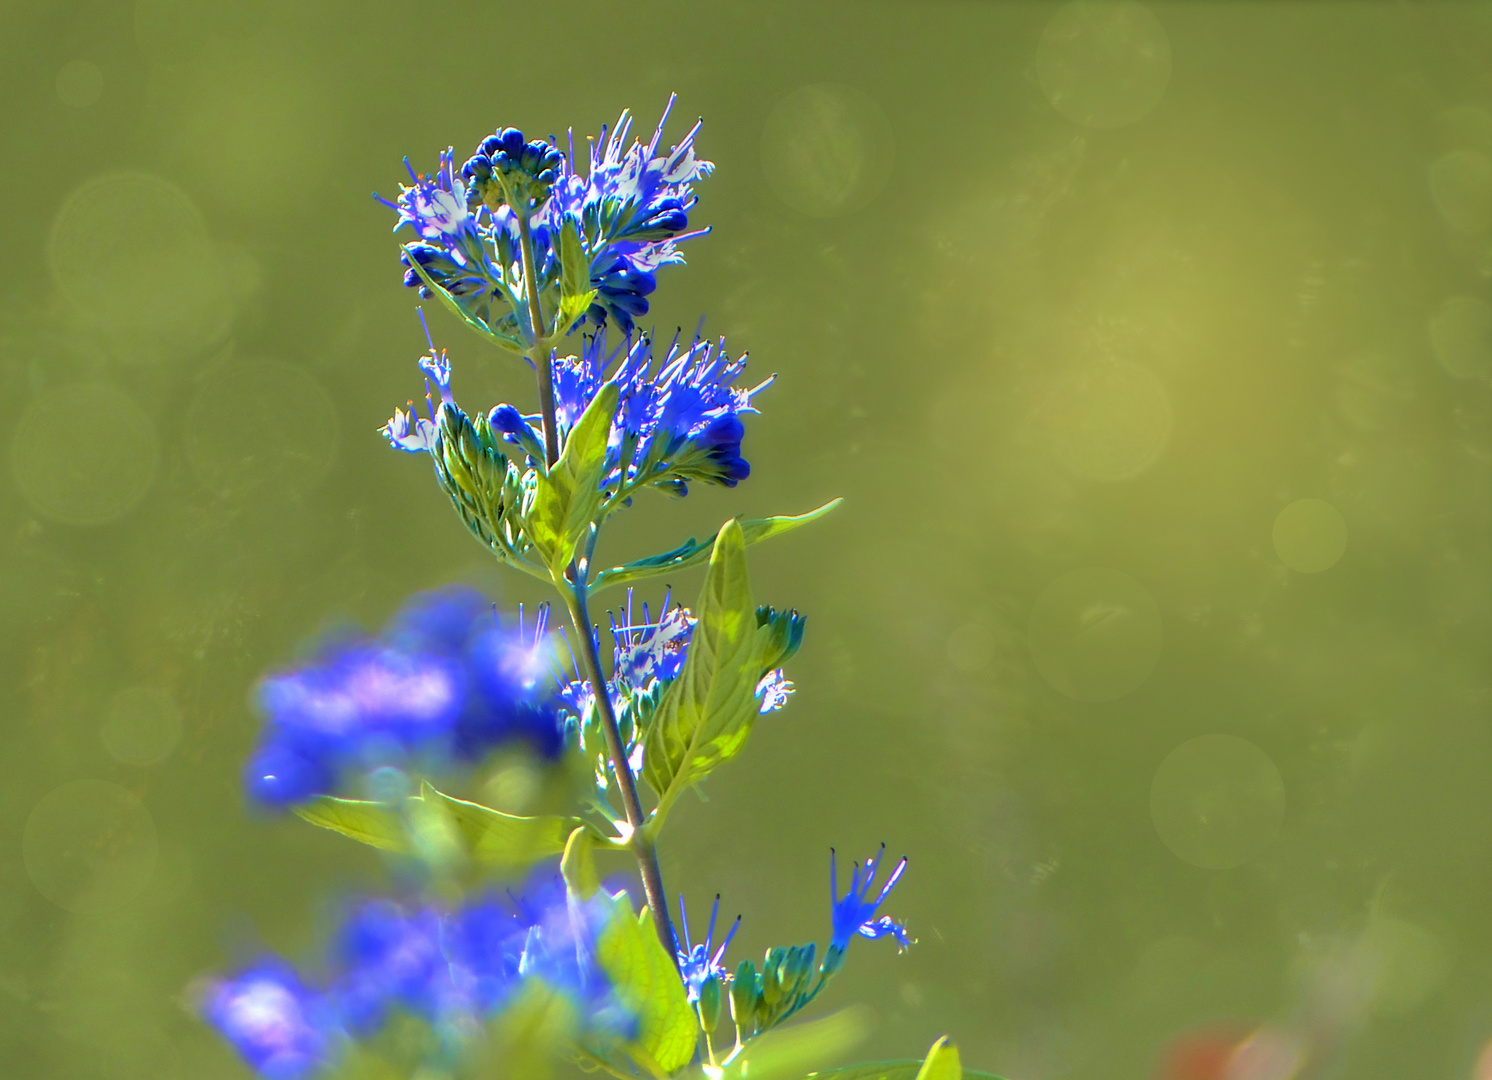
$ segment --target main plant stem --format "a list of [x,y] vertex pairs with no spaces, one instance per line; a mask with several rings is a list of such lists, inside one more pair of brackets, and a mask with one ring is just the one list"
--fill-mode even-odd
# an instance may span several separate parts
[[[635,854],[648,905],[660,940],[677,965],[675,940],[654,843],[646,836],[644,814],[610,698],[587,606],[585,575],[577,573],[571,588],[560,587],[567,601],[574,629],[582,644],[582,655],[597,705],[597,709],[631,834],[629,844]],[[532,343],[529,355],[538,376],[547,464],[551,469],[560,457],[549,344],[540,300],[531,232],[527,212],[518,212],[520,251],[528,304]]]
[[573,625],[582,643],[582,658],[592,687],[597,710],[624,810],[631,832],[629,843],[637,859],[647,901],[658,936],[670,956],[676,959],[677,949],[655,847],[643,828],[645,820],[635,781],[619,729],[603,673],[595,635],[587,609],[585,586],[578,583],[567,597]]
[[559,446],[550,357],[551,350],[546,333],[547,324],[542,311],[529,218],[527,212],[517,212],[516,216],[520,234],[520,254],[527,298],[532,342],[529,353],[529,358],[537,373],[539,382],[546,458],[546,465],[552,468],[559,459]]

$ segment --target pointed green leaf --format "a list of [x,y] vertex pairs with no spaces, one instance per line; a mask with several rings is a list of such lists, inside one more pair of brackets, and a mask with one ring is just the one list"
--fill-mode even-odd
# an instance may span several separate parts
[[[701,543],[693,538],[670,551],[602,571],[596,577],[592,586],[592,592],[611,585],[628,584],[680,570],[703,562],[713,548],[716,537]],[[803,515],[774,517],[740,521],[744,542],[749,545],[774,537],[822,517],[840,504],[844,500],[837,498],[822,506]]]
[[571,832],[583,824],[579,819],[554,815],[534,817],[511,815],[474,803],[444,795],[426,783],[422,789],[422,799],[427,803],[436,803],[442,807],[457,827],[473,862],[483,865],[519,868],[563,852]]
[[661,701],[645,736],[644,775],[664,806],[678,793],[739,752],[759,711],[754,693],[760,674],[763,639],[759,633],[746,565],[742,525],[732,519],[718,532],[704,586],[695,610],[697,621],[682,670]]
[[548,474],[538,476],[535,496],[524,523],[525,532],[554,575],[562,574],[573,558],[577,545],[594,519],[601,503],[600,484],[605,472],[607,443],[619,393],[616,383],[604,383],[570,432],[558,461]]
[[561,872],[568,891],[582,900],[589,900],[599,891],[600,881],[594,858],[595,832],[587,826],[574,828],[566,842],[561,862]]
[[[926,1061],[893,1061],[865,1064],[809,1074],[807,1080],[918,1080],[928,1063],[934,1061],[934,1054],[930,1053]],[[946,1075],[955,1080],[1003,1080],[994,1074],[968,1069],[959,1068]],[[937,1068],[946,1070],[948,1057],[946,1053],[936,1063]],[[951,1052],[952,1062],[957,1065],[957,1051],[950,1044],[948,1048]],[[934,1046],[934,1052],[944,1039]]]
[[590,285],[590,265],[574,222],[567,219],[560,232],[560,257],[561,267],[560,290],[561,298],[554,331],[557,336],[567,333],[578,319],[586,312],[597,293]]
[[838,1060],[867,1036],[872,1028],[871,1013],[862,1006],[854,1006],[813,1021],[775,1028],[758,1036],[749,1043],[744,1053],[725,1070],[723,1080],[798,1080],[809,1070],[827,1061]]
[[401,245],[401,249],[409,256],[409,265],[414,270],[428,290],[465,323],[482,337],[504,348],[521,354],[525,347],[521,341],[508,335],[494,331],[482,321],[466,311],[449,291],[436,283],[425,268],[410,254],[408,245]]
[[962,1070],[960,1058],[956,1045],[950,1041],[949,1036],[942,1036],[933,1044],[918,1073],[915,1080],[962,1080]]
[[643,1068],[665,1075],[683,1067],[693,1057],[698,1037],[698,1025],[672,957],[670,957],[646,920],[639,922],[624,894],[615,899],[615,910],[597,939],[596,960],[612,981],[623,1004],[638,1016],[637,1038],[626,1046],[628,1051]]
[[310,823],[333,831],[379,849],[407,854],[412,850],[404,819],[398,811],[382,803],[320,796],[310,802],[293,808],[295,814]]

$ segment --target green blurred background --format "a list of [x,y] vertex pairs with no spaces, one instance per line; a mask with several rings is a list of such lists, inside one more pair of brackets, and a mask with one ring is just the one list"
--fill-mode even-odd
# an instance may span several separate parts
[[[185,1008],[190,981],[260,943],[311,958],[335,896],[388,886],[372,852],[295,822],[255,818],[241,804],[237,770],[255,734],[251,684],[334,618],[379,626],[413,590],[467,580],[509,603],[542,597],[484,560],[419,460],[390,452],[374,429],[421,386],[412,362],[424,346],[385,211],[370,200],[452,143],[460,156],[497,125],[591,134],[629,105],[649,132],[670,90],[681,94],[669,136],[704,114],[700,153],[718,164],[695,215],[715,228],[660,278],[655,326],[705,324],[778,378],[748,429],[749,483],[638,507],[608,540],[626,558],[711,530],[728,515],[798,512],[844,494],[839,513],[752,556],[758,599],[810,613],[796,696],[675,820],[662,856],[669,887],[746,914],[737,957],[827,933],[826,848],[867,854],[883,839],[913,862],[892,906],[921,940],[905,957],[881,943],[857,945],[830,1003],[865,999],[876,1020],[856,1057],[910,1056],[951,1031],[969,1063],[1019,1080],[1219,1077],[1176,1040],[1222,1047],[1249,1033],[1286,1065],[1241,1076],[1472,1077],[1492,1027],[1492,580],[1492,4],[368,3],[11,0],[1,5],[0,396],[0,1072],[7,1077],[206,1080],[245,1072]],[[467,406],[532,399],[523,371],[436,309],[431,320]]]

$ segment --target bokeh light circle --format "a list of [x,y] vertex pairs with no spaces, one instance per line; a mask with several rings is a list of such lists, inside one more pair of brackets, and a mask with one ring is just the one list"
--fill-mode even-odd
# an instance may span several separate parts
[[210,374],[187,409],[182,426],[183,445],[191,469],[203,486],[223,497],[244,497],[261,492],[295,497],[315,488],[335,462],[339,443],[339,424],[335,405],[316,380],[300,368],[273,360],[228,363]]
[[1092,480],[1111,481],[1130,479],[1145,471],[1159,459],[1169,441],[1172,419],[1169,395],[1158,377],[1148,369],[1126,361],[1106,360],[1069,368],[1057,376],[1044,404],[1042,419],[1056,457],[1071,473]]
[[1057,691],[1080,701],[1099,702],[1114,700],[1134,691],[1148,679],[1160,658],[1163,644],[1163,628],[1159,607],[1145,586],[1127,574],[1107,567],[1087,567],[1071,571],[1054,580],[1037,598],[1029,618],[1027,639],[1033,662],[1041,676]]
[[1151,785],[1150,804],[1153,824],[1163,843],[1179,858],[1199,868],[1218,870],[1235,868],[1258,858],[1273,842],[1285,817],[1286,799],[1283,780],[1273,761],[1258,747],[1244,739],[1221,733],[1192,738],[1171,751],[1158,768]]
[[25,823],[22,840],[23,861],[30,880],[49,901],[66,910],[81,914],[98,914],[119,908],[137,897],[148,885],[156,865],[158,845],[153,817],[135,796],[117,784],[87,778],[63,784],[37,802]]
[[230,284],[196,204],[178,186],[153,175],[133,171],[104,174],[88,180],[67,197],[53,224],[48,245],[48,262],[56,286],[78,314],[112,334],[130,339],[137,345],[167,353],[200,349],[224,335],[232,314]]
[[1460,149],[1441,156],[1431,164],[1429,174],[1431,196],[1445,223],[1458,232],[1470,235],[1480,234],[1492,226],[1492,157],[1472,150]]
[[812,217],[829,217],[861,209],[879,194],[889,179],[889,163],[895,160],[891,124],[877,104],[862,92],[843,85],[822,83],[801,87],[787,94],[772,108],[764,124],[761,147],[763,168],[771,190],[789,206]]
[[148,765],[157,763],[169,755],[178,743],[182,732],[182,719],[180,711],[169,694],[159,688],[147,686],[131,686],[116,692],[110,701],[106,717],[100,728],[100,737],[106,750],[115,760],[132,765]]
[[1321,499],[1306,498],[1292,502],[1277,515],[1272,530],[1273,543],[1278,557],[1289,568],[1301,573],[1319,573],[1335,565],[1345,552],[1348,538],[1347,524],[1340,512],[1331,504]]
[[1130,0],[1073,0],[1059,8],[1046,25],[1037,48],[1035,66],[1039,84],[1054,109],[1069,120],[1090,128],[1111,129],[1134,123],[1149,113],[1162,99],[1171,76],[1171,50],[1168,32],[1147,8]]
[[90,61],[78,59],[68,62],[59,69],[56,78],[56,88],[59,99],[68,106],[79,109],[86,108],[97,102],[102,95],[103,77],[100,68]]
[[1454,295],[1444,300],[1430,320],[1429,335],[1433,352],[1442,369],[1456,379],[1492,379],[1492,305],[1481,299]]
[[55,387],[34,398],[23,413],[12,436],[11,467],[18,488],[37,513],[52,520],[79,525],[99,525],[121,518],[141,501],[155,480],[160,458],[159,442],[152,422],[124,392],[104,383],[80,383]]

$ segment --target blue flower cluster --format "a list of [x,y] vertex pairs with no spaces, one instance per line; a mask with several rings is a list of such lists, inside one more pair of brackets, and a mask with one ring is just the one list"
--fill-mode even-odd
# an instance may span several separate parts
[[728,981],[729,976],[721,962],[742,920],[738,915],[718,947],[713,946],[721,897],[717,894],[713,904],[708,928],[704,939],[696,945],[691,942],[690,934],[683,896],[679,897],[680,919],[683,947],[676,952],[680,974],[684,982],[688,999],[692,1003],[699,1002],[704,985],[712,979],[719,984]]
[[628,143],[633,119],[625,109],[609,134],[603,126],[600,139],[591,141],[589,166],[585,177],[575,171],[573,149],[555,184],[553,194],[538,217],[555,234],[567,220],[575,222],[589,258],[591,285],[599,294],[587,314],[590,321],[602,327],[611,319],[623,333],[630,334],[634,319],[648,313],[647,296],[655,290],[657,268],[684,261],[677,248],[678,242],[707,233],[707,229],[688,231],[688,213],[698,201],[691,185],[713,172],[713,163],[697,158],[692,144],[703,122],[697,122],[665,156],[659,154],[663,128],[677,95],[671,95],[649,144]]
[[[749,388],[734,385],[745,369],[746,354],[730,359],[723,338],[716,343],[698,336],[685,347],[676,336],[661,363],[656,362],[651,338],[644,336],[608,348],[605,333],[589,336],[579,357],[555,358],[552,367],[557,425],[562,442],[605,382],[618,385],[618,400],[608,443],[608,473],[603,483],[611,489],[629,491],[648,483],[680,495],[687,494],[687,480],[696,479],[731,487],[750,476],[750,465],[741,455],[744,414],[756,413],[752,398],[772,383],[772,376]],[[494,430],[533,457],[542,444],[542,419],[537,415],[524,416],[507,404],[494,409],[488,418]]]
[[260,742],[244,773],[248,792],[255,801],[270,807],[286,807],[320,794],[332,794],[350,777],[386,774],[388,767],[417,767],[427,774],[475,761],[500,744],[521,739],[543,756],[556,757],[564,746],[546,607],[530,627],[524,627],[521,610],[516,625],[504,625],[485,598],[470,588],[451,588],[414,597],[378,638],[349,637],[326,645],[307,663],[266,677],[258,687],[258,706],[266,718]]
[[348,912],[331,954],[332,977],[321,987],[309,986],[291,967],[272,957],[209,985],[202,996],[201,1013],[266,1080],[302,1080],[336,1064],[349,1040],[373,1036],[397,1013],[427,1021],[453,1056],[459,1056],[460,1042],[512,1002],[527,984],[537,982],[572,1001],[584,1029],[594,1036],[628,1038],[635,1034],[636,1018],[618,999],[610,981],[593,960],[597,936],[608,918],[617,917],[616,900],[602,893],[588,903],[569,899],[558,876],[541,880],[522,900],[489,894],[456,909],[429,906],[409,908],[382,899],[360,903]]
[[485,138],[459,172],[454,168],[454,148],[444,151],[434,175],[419,175],[405,160],[411,181],[394,200],[374,197],[399,214],[395,229],[409,226],[418,238],[403,251],[404,283],[430,296],[426,275],[469,315],[514,345],[526,331],[517,311],[525,305],[517,213],[532,221],[536,284],[548,312],[554,312],[560,274],[557,238],[567,222],[577,228],[596,297],[584,317],[599,327],[611,323],[630,335],[636,318],[647,313],[659,266],[684,262],[676,244],[709,230],[688,231],[688,212],[697,202],[692,183],[709,175],[714,166],[693,153],[698,123],[666,154],[660,152],[663,127],[673,103],[672,96],[649,143],[631,140],[632,119],[625,110],[610,133],[603,127],[599,140],[591,140],[589,164],[584,176],[575,168],[573,138],[567,155],[547,140],[526,140],[522,132],[508,127]]

